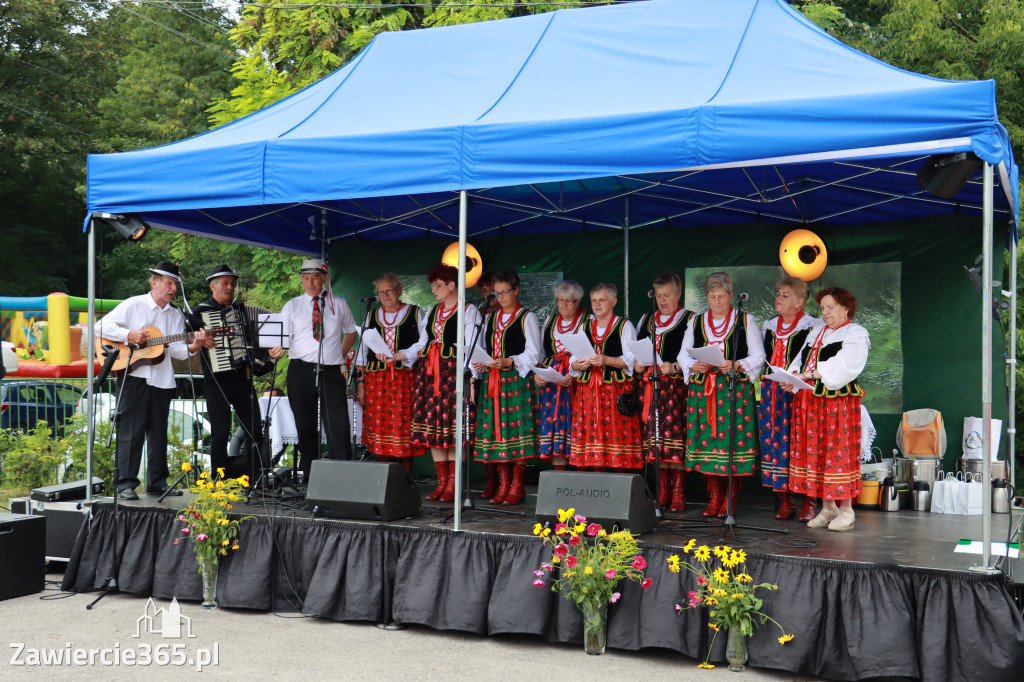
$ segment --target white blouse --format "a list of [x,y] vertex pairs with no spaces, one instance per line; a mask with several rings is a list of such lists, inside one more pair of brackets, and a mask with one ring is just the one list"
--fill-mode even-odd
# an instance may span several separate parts
[[[401,364],[408,368],[413,367],[418,359],[418,354],[426,344],[426,329],[423,323],[424,311],[419,308],[417,320],[417,326],[419,333],[418,339],[406,349],[394,349],[395,354],[400,352],[405,354],[406,358]],[[382,327],[394,329],[406,319],[410,305],[404,303],[402,308],[390,319],[394,324],[388,325],[390,313],[385,314],[382,306],[378,307],[374,314]],[[361,343],[356,361],[357,366],[365,366],[368,352],[365,344]],[[366,329],[375,328],[368,314],[366,322]]]
[[803,348],[812,347],[816,344],[822,347],[835,343],[841,343],[842,347],[836,355],[817,364],[816,368],[826,389],[837,390],[855,380],[863,371],[866,365],[870,343],[869,335],[866,329],[851,322],[834,330],[824,327],[809,334],[799,355],[790,365],[789,372],[800,373]]
[[[540,330],[537,316],[532,311],[524,311],[523,316],[523,326],[526,338],[523,352],[516,355],[510,356],[518,373],[525,378],[539,362],[542,357]],[[487,324],[481,328],[477,345],[482,349],[486,350],[486,341],[484,337],[487,333]],[[488,316],[501,315],[501,309],[488,314]],[[466,338],[471,342],[473,337],[470,335]],[[477,377],[479,373],[474,370],[473,374]]]
[[[637,338],[636,330],[632,323],[628,320],[624,320],[620,332],[621,344],[623,353],[620,357],[626,364],[624,371],[627,376],[632,376],[636,360],[634,355],[627,347],[627,342],[635,342]],[[579,376],[582,372],[572,369],[572,364],[578,360],[586,360],[589,358],[580,358],[573,355],[570,359],[570,376]],[[608,327],[595,327],[596,336],[600,337],[604,334]],[[616,315],[610,320],[609,325],[614,325],[620,317]],[[590,325],[594,317],[586,321],[584,325]],[[581,331],[582,334],[587,327],[584,327]]]

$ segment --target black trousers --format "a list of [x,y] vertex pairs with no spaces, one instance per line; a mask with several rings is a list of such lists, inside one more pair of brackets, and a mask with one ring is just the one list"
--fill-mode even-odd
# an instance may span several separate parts
[[211,424],[210,452],[212,472],[214,476],[218,468],[224,468],[228,474],[228,444],[231,438],[232,407],[244,434],[243,442],[251,443],[249,448],[243,448],[247,457],[244,470],[254,482],[263,465],[270,463],[260,461],[262,433],[256,394],[244,368],[226,372],[206,374],[206,405]]
[[116,453],[118,472],[117,491],[136,488],[140,483],[137,476],[140,469],[143,443],[146,443],[147,457],[146,488],[150,491],[160,490],[167,485],[168,468],[167,461],[167,437],[169,410],[174,390],[156,388],[148,385],[144,379],[129,376],[124,379],[125,383],[117,408],[120,414],[116,435]]
[[[291,358],[287,375],[287,384],[289,403],[293,412],[298,433],[299,466],[304,475],[304,480],[308,481],[312,461],[319,458],[321,440],[317,431],[317,391],[315,385],[315,364]],[[324,365],[320,384],[321,418],[327,438],[329,459],[351,459],[348,407],[346,394],[347,384],[339,365]]]

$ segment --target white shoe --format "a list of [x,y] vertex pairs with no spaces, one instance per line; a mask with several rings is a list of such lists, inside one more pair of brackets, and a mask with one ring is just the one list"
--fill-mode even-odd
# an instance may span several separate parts
[[833,509],[823,508],[819,514],[807,523],[808,528],[821,528],[830,527],[830,523],[839,515],[838,508]]
[[828,525],[829,530],[838,532],[847,531],[853,528],[855,519],[855,515],[852,510],[848,512],[840,512]]

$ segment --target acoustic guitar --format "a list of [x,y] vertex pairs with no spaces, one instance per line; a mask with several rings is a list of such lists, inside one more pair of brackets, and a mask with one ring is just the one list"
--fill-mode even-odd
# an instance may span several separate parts
[[[134,367],[141,364],[158,364],[163,358],[166,345],[179,341],[193,342],[195,335],[194,331],[164,336],[157,327],[144,327],[150,336],[133,350],[128,343],[115,341],[99,337],[96,349],[96,361],[105,362],[105,352],[112,346],[116,351],[118,356],[110,372],[120,377],[128,367]],[[207,335],[220,335],[233,333],[232,327],[221,327],[206,330]],[[131,361],[129,366],[129,357],[131,355]]]

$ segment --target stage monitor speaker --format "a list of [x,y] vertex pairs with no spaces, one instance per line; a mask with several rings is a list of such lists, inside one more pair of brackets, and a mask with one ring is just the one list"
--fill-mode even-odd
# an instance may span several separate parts
[[981,166],[983,162],[971,152],[953,154],[933,155],[925,163],[918,172],[917,176],[922,189],[937,197],[950,199],[955,197],[967,182]]
[[308,508],[326,516],[354,519],[386,521],[412,516],[418,513],[421,505],[420,495],[409,473],[400,465],[396,463],[332,460],[317,460],[312,463],[306,498]]
[[543,471],[539,477],[536,512],[539,521],[557,523],[557,513],[559,509],[575,508],[576,512],[610,530],[613,526],[629,530],[635,534],[642,534],[652,529],[656,523],[653,497],[644,479],[636,474],[602,473],[565,471]]
[[8,599],[41,592],[44,588],[46,566],[45,559],[46,523],[45,517],[2,513],[0,517],[0,600]]

